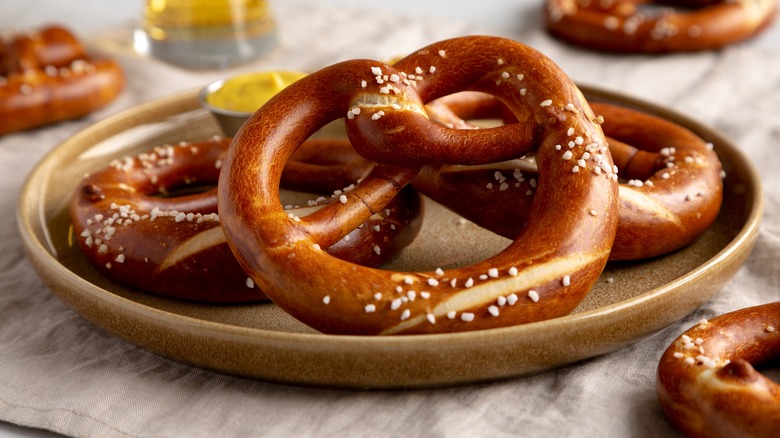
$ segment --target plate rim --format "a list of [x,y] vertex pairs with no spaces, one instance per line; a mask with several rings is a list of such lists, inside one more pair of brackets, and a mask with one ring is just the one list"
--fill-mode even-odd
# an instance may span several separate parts
[[[723,248],[705,262],[672,281],[633,297],[593,309],[583,311],[549,320],[502,328],[457,333],[371,337],[352,335],[328,335],[316,333],[296,333],[241,326],[206,320],[157,308],[120,296],[98,286],[77,275],[50,253],[34,232],[35,224],[22,214],[33,207],[28,205],[31,191],[44,185],[48,167],[68,145],[75,144],[82,138],[99,133],[129,116],[156,107],[191,101],[193,109],[198,109],[197,98],[200,89],[181,92],[136,105],[95,123],[60,143],[35,164],[24,181],[17,205],[17,222],[27,256],[50,290],[62,298],[61,286],[49,284],[45,277],[52,271],[69,279],[73,285],[105,306],[132,310],[141,320],[158,320],[161,325],[180,325],[185,329],[217,337],[239,337],[249,343],[260,339],[270,343],[306,343],[308,349],[315,351],[337,350],[355,344],[375,352],[390,347],[402,347],[408,350],[424,350],[432,346],[440,346],[442,339],[459,343],[478,345],[489,339],[506,336],[514,338],[539,335],[549,331],[574,329],[577,323],[584,320],[605,322],[619,317],[622,310],[652,305],[660,300],[664,300],[681,285],[707,274],[732,261],[730,257],[740,256],[736,271],[750,252],[758,234],[764,206],[763,190],[756,167],[748,157],[722,133],[674,110],[634,97],[590,85],[578,85],[586,96],[606,99],[638,107],[659,115],[672,116],[696,132],[706,131],[717,138],[719,144],[725,144],[731,156],[745,168],[750,197],[746,201],[746,218],[739,231]],[[485,379],[457,379],[451,382],[446,381],[414,382],[409,384],[380,382],[321,382],[259,376],[246,376],[270,380],[280,380],[286,383],[347,387],[391,387],[396,388],[460,384],[528,374],[511,372]],[[165,351],[145,346],[133,339],[128,339],[137,345],[168,357]],[[105,329],[90,317],[75,309],[84,318]],[[591,355],[596,356],[618,349],[622,346]],[[174,356],[174,359],[194,364],[189,360]],[[107,329],[115,335],[127,338],[114,330]],[[697,306],[685,313],[696,310]]]

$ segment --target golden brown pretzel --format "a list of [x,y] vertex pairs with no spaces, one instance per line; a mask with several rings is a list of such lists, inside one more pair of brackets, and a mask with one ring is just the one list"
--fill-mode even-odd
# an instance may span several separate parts
[[[697,239],[716,219],[722,200],[722,166],[710,144],[688,130],[672,122],[628,108],[591,101],[594,112],[605,118],[602,127],[608,139],[613,157],[623,181],[620,185],[620,214],[617,233],[610,257],[614,260],[633,260],[665,254],[688,245]],[[534,164],[525,159],[480,167],[454,166],[426,167],[412,184],[422,193],[476,223],[508,238],[516,236],[527,217],[534,196],[537,177]],[[472,93],[453,96],[429,105],[429,111],[446,124],[463,124],[461,117],[499,117],[509,121],[502,104],[491,97]],[[570,142],[562,143],[562,150],[567,150]],[[508,217],[517,218],[508,222]]]
[[[614,52],[655,53],[704,50],[714,49],[750,38],[770,24],[776,11],[776,0],[668,0],[664,1],[644,0],[547,0],[545,9],[547,29],[553,35],[571,43],[597,50]],[[640,6],[653,3],[694,9],[684,11],[666,7],[651,9]]]
[[[158,147],[147,153],[114,161],[105,169],[88,176],[79,186],[72,201],[70,213],[79,245],[94,265],[107,276],[139,289],[171,297],[214,302],[234,302],[264,299],[262,291],[254,286],[230,252],[219,224],[216,190],[208,187],[217,183],[221,162],[230,142],[229,138],[216,137],[207,141]],[[360,264],[377,265],[385,262],[413,239],[420,227],[420,196],[410,189],[403,192],[380,213],[372,217],[328,249],[331,254]],[[337,156],[326,159],[330,165],[320,168],[310,166],[309,184],[297,180],[297,187],[319,193],[325,187],[315,179],[336,168],[336,164],[346,153],[338,149]],[[286,211],[289,216],[300,215],[315,208],[290,206]],[[329,148],[332,144],[319,141],[307,145],[303,150]],[[306,152],[302,159],[313,156],[328,157],[321,152]],[[355,180],[342,180],[340,187],[344,188]],[[352,166],[355,160],[351,159],[344,165]],[[206,190],[186,194],[196,188]]]
[[124,76],[118,64],[112,60],[88,57],[81,45],[69,31],[61,27],[53,26],[38,31],[20,34],[0,40],[0,135],[64,120],[81,117],[108,104],[119,94],[124,85]]
[[657,375],[657,387],[659,399],[667,416],[677,428],[690,437],[775,437],[780,431],[780,385],[764,376],[752,367],[780,360],[780,301],[731,312],[700,323],[683,334],[672,343],[660,359]]
[[[616,227],[617,186],[601,129],[579,90],[552,61],[525,45],[507,39],[475,36],[442,41],[419,50],[390,66],[371,60],[346,61],[317,71],[291,85],[257,111],[237,134],[223,166],[218,190],[222,225],[232,249],[251,276],[278,306],[305,323],[325,333],[386,334],[445,332],[492,328],[551,318],[569,313],[589,291],[605,265]],[[475,265],[424,272],[398,272],[361,267],[333,258],[320,249],[383,208],[383,204],[418,173],[419,167],[380,163],[351,193],[301,221],[290,220],[278,204],[280,171],[294,150],[319,127],[344,116],[348,134],[361,150],[394,157],[401,163],[455,161],[460,153],[467,162],[491,161],[536,147],[541,169],[539,191],[527,224],[515,242],[499,254]],[[470,87],[501,95],[526,125],[478,132],[444,128],[427,121],[423,103]],[[589,141],[573,149],[579,155],[591,148],[593,155],[582,168],[563,161],[554,146],[565,138],[570,128]],[[506,146],[485,149],[511,132],[536,133],[531,137],[508,140]]]

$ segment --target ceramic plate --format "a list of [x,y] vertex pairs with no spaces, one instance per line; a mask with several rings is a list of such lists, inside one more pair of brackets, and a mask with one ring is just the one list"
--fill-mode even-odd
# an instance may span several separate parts
[[[758,173],[738,148],[717,132],[673,111],[613,93],[582,87],[589,98],[627,105],[676,121],[713,143],[726,171],[723,212],[708,232],[690,247],[664,257],[636,263],[610,263],[588,298],[569,316],[514,327],[452,334],[381,337],[337,336],[319,334],[268,303],[237,305],[207,305],[161,298],[124,287],[102,277],[85,259],[69,235],[67,204],[78,181],[86,172],[104,167],[109,160],[166,143],[203,139],[221,132],[211,115],[198,106],[197,90],[143,104],[91,126],[58,146],[39,162],[29,176],[19,200],[18,223],[29,258],[50,289],[77,312],[97,326],[153,352],[189,364],[231,374],[277,382],[345,388],[399,388],[430,387],[488,381],[536,373],[617,350],[684,317],[715,295],[740,267],[748,255],[757,236],[762,209],[762,195]],[[391,264],[397,269],[415,268],[432,269],[444,261],[465,264],[496,254],[508,242],[464,221],[429,201],[421,236]]]

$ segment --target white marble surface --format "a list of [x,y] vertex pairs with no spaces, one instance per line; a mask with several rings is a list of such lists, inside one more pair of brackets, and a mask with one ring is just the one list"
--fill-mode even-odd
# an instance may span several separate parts
[[[780,77],[780,27],[775,26],[740,49],[715,55],[673,56],[652,61],[644,58],[616,57],[600,58],[611,65],[596,64],[593,54],[559,47],[544,36],[539,27],[539,0],[448,1],[396,0],[392,2],[370,2],[362,0],[299,1],[296,5],[310,4],[313,10],[276,1],[278,12],[304,14],[280,17],[281,24],[292,28],[299,19],[314,24],[317,19],[304,15],[331,9],[330,14],[344,13],[358,21],[352,28],[329,30],[321,42],[317,35],[285,34],[289,48],[301,49],[309,41],[318,56],[292,62],[293,56],[283,57],[295,68],[311,68],[334,61],[334,57],[370,56],[414,49],[432,38],[476,31],[519,38],[530,43],[539,44],[576,79],[616,89],[630,89],[632,94],[665,104],[679,104],[683,110],[694,111],[706,122],[715,125],[745,144],[767,179],[769,210],[778,211],[780,201],[770,169],[777,162],[767,151],[772,132],[780,128],[776,106],[765,113],[752,134],[743,126],[752,116],[727,117],[727,106],[745,103],[732,95],[735,88],[780,104],[778,93],[757,83],[765,76],[776,83]],[[641,403],[635,401],[633,388],[649,386],[648,378],[628,355],[654,359],[657,352],[686,322],[648,341],[611,356],[614,363],[605,359],[533,378],[435,394],[364,394],[312,393],[252,383],[256,398],[272,396],[303,409],[327,409],[327,403],[365,403],[367,408],[352,407],[339,419],[318,418],[328,435],[337,435],[342,431],[359,432],[349,426],[354,418],[364,418],[369,431],[400,431],[392,418],[370,421],[377,413],[365,410],[394,408],[394,412],[403,412],[413,434],[424,434],[425,430],[474,435],[485,433],[508,436],[523,432],[533,437],[543,431],[549,436],[570,436],[578,430],[587,435],[608,431],[636,436],[673,433],[656,412],[642,413],[640,408],[653,405],[652,396],[640,395]],[[39,141],[34,153],[39,155],[95,120],[139,102],[200,85],[225,74],[221,72],[189,73],[152,63],[139,70],[132,62],[128,37],[139,16],[143,1],[76,0],[69,2],[37,0],[6,0],[0,20],[0,30],[36,26],[57,20],[75,28],[91,47],[118,55],[138,77],[130,81],[127,92],[113,106],[82,121],[65,124],[31,136],[17,136],[18,141]],[[777,258],[779,226],[776,216],[768,216],[763,242],[749,264],[715,302],[702,309],[692,320],[749,303],[778,299],[778,293],[765,291],[780,281],[778,273],[766,265]],[[585,408],[564,403],[552,404],[555,394],[536,399],[529,394],[559,391],[560,397],[583,400],[616,398],[612,406]],[[35,437],[54,436],[50,432],[0,422],[0,437]],[[34,165],[34,160],[10,154],[19,164],[13,180],[0,180],[0,186],[6,194],[19,189],[25,169]],[[542,400],[547,408],[527,429],[510,423],[522,420],[514,410],[530,409]],[[360,46],[343,43],[339,31],[371,32],[374,44]],[[405,27],[399,16],[410,16],[409,33],[396,30],[393,42],[383,40],[373,24]],[[660,88],[659,71],[690,66],[690,77],[677,77]],[[614,373],[615,388],[592,388],[605,373]],[[312,430],[280,425],[274,431],[285,434]],[[739,87],[717,78],[729,75],[740,78]],[[18,238],[9,227],[8,240],[18,249]],[[11,149],[14,140],[0,141],[0,149]],[[495,428],[472,429],[468,425],[483,426],[493,420]],[[412,416],[417,409],[427,414],[429,421]],[[444,421],[462,425],[460,429],[448,428]],[[702,80],[706,71],[721,74]],[[743,287],[749,290],[747,301],[741,296]],[[117,405],[121,407],[134,406],[134,401]],[[570,422],[581,422],[581,429],[571,426]],[[520,404],[515,407],[505,405],[506,401]],[[15,204],[4,194],[7,205]],[[549,425],[556,422],[562,427],[557,429]],[[236,391],[228,382],[225,388]],[[4,364],[0,351],[0,368]]]

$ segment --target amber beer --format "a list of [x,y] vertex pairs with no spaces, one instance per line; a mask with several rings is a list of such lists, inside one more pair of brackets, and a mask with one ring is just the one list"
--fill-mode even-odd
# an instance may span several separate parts
[[136,49],[172,64],[191,69],[218,69],[244,64],[261,56],[276,46],[275,27],[268,0],[146,0],[142,24],[135,38]]

